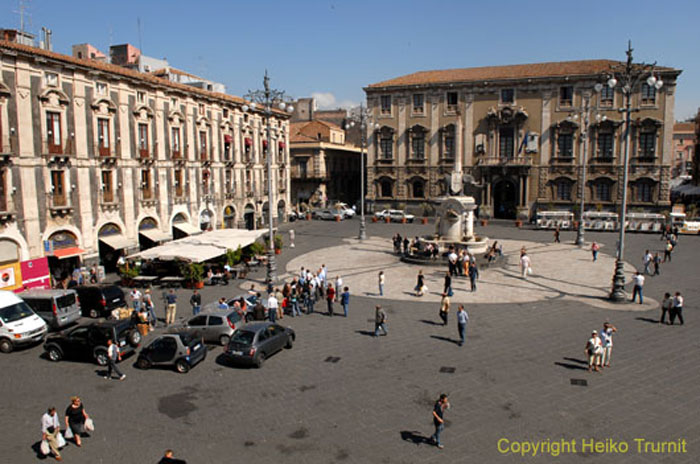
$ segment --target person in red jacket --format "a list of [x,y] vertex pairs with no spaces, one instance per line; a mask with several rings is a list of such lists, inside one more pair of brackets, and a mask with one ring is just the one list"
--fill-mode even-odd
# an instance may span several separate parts
[[328,305],[328,313],[331,318],[333,315],[333,303],[335,299],[335,296],[336,292],[332,284],[328,284],[327,288],[326,297]]

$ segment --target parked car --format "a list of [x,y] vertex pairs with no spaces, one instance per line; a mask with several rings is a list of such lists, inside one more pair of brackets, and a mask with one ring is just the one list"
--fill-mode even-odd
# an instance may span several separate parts
[[79,359],[92,360],[102,367],[108,364],[107,349],[107,340],[112,339],[118,345],[121,355],[125,356],[133,353],[142,341],[142,337],[137,329],[133,318],[122,320],[98,322],[93,322],[87,325],[82,325],[62,331],[48,337],[44,345],[44,349],[51,361],[57,362],[63,359]]
[[411,223],[415,220],[415,215],[409,214],[402,210],[396,210],[390,209],[388,210],[383,210],[375,213],[374,216],[378,219],[385,219],[389,217],[391,221],[398,222],[403,222],[404,218],[407,222]]
[[19,294],[19,295],[33,310],[38,316],[45,320],[51,329],[60,329],[70,325],[77,321],[81,315],[79,300],[76,292],[72,289],[39,289],[25,291]]
[[109,317],[114,310],[127,307],[125,296],[123,291],[117,285],[97,285],[93,286],[78,286],[73,289],[77,291],[80,302],[80,306],[83,316],[88,316],[92,318],[105,317]]
[[12,292],[6,291],[0,291],[0,351],[7,353],[11,352],[15,347],[32,343],[37,343],[43,341],[46,335],[48,328],[46,323],[42,318],[35,314],[31,307],[20,298]]
[[355,216],[356,215],[356,211],[348,206],[347,204],[342,202],[339,202],[335,204],[335,208],[340,211],[342,212],[346,219],[347,218],[351,218]]
[[295,340],[295,333],[293,329],[269,322],[257,322],[246,325],[235,332],[228,346],[224,352],[224,358],[233,363],[238,363],[251,364],[261,368],[266,359],[284,348],[291,349]]
[[335,220],[335,216],[342,214],[338,212],[336,215],[332,210],[328,209],[324,209],[320,210],[315,210],[313,214],[314,219],[327,220]]
[[194,336],[201,338],[207,343],[217,343],[226,346],[237,329],[245,323],[244,318],[232,309],[226,310],[215,309],[204,311],[197,315],[178,322],[169,329],[167,333],[175,333],[186,332],[190,333]]
[[139,369],[147,369],[153,366],[172,366],[180,373],[186,373],[197,364],[205,359],[207,354],[207,349],[202,340],[202,339],[190,333],[183,332],[176,334],[165,334],[155,339],[147,346],[140,351],[136,364]]

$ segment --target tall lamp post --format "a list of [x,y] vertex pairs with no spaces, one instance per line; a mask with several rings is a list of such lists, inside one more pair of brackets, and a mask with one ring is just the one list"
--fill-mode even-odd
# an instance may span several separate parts
[[273,106],[277,107],[282,111],[293,112],[293,106],[287,103],[292,99],[286,96],[284,91],[270,88],[269,79],[266,69],[263,81],[264,88],[260,90],[249,91],[244,97],[252,103],[242,106],[243,112],[248,112],[250,109],[255,110],[258,104],[262,105],[266,117],[267,131],[267,157],[266,164],[268,187],[268,222],[269,244],[267,254],[267,265],[266,284],[269,292],[277,279],[276,269],[274,235],[273,222],[273,192],[272,159],[272,137],[273,129],[271,123],[271,119]]
[[639,109],[632,109],[632,93],[642,79],[646,76],[646,83],[657,90],[661,89],[664,83],[653,75],[655,64],[633,64],[631,40],[626,51],[627,59],[626,64],[612,69],[607,84],[611,89],[619,85],[624,95],[625,107],[619,111],[625,113],[625,141],[621,212],[620,216],[618,246],[612,289],[610,299],[615,302],[623,302],[627,299],[625,291],[624,257],[628,180],[630,142],[631,144],[631,113]]
[[[584,105],[580,112],[582,125],[581,138],[583,145],[581,160],[581,182],[579,186],[579,209],[577,233],[575,241],[576,245],[582,247],[584,244],[584,237],[585,233],[584,226],[585,196],[585,188],[587,176],[587,161],[589,134],[591,111],[590,101],[591,97],[590,93],[584,93]],[[593,87],[598,94],[602,89],[603,85],[599,83]],[[601,119],[600,115],[596,113],[596,118],[599,122]],[[573,116],[574,119],[578,119],[578,113]]]
[[366,134],[368,128],[373,129],[380,127],[376,122],[367,122],[372,116],[372,112],[361,103],[358,114],[351,114],[345,127],[353,127],[359,123],[361,131],[361,151],[360,170],[361,168],[360,183],[361,200],[360,211],[360,227],[358,236],[359,240],[363,240],[367,239],[366,232],[365,205],[365,151],[367,144]]

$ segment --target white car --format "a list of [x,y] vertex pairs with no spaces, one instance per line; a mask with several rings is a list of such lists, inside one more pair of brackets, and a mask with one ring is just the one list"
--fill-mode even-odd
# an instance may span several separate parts
[[356,214],[356,212],[345,203],[336,203],[335,206],[336,209],[342,211],[343,215],[344,214],[345,218],[353,218]]
[[383,210],[375,213],[375,217],[379,219],[384,219],[389,217],[391,221],[398,222],[403,222],[403,221],[411,223],[414,221],[415,217],[414,215],[405,213],[403,210],[395,210],[392,209],[388,210]]

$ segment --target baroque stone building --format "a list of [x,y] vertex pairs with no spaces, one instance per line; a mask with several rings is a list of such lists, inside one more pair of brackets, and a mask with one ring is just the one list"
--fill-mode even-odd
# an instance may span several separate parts
[[[365,90],[369,107],[379,128],[368,134],[368,200],[378,208],[392,205],[413,208],[447,194],[452,182],[468,178],[479,203],[481,215],[506,218],[531,217],[536,209],[573,209],[578,200],[585,125],[580,117],[587,102],[591,111],[588,125],[587,180],[584,190],[589,208],[614,209],[621,203],[625,129],[622,91],[604,85],[600,91],[594,91],[596,84],[605,84],[612,67],[625,64],[609,60],[575,61],[418,72],[370,85]],[[658,66],[653,73],[665,83],[659,91],[642,80],[632,91],[633,118],[630,154],[629,206],[653,210],[669,206],[669,183],[673,152],[674,94],[679,70]]]
[[[263,226],[270,203],[280,221],[286,218],[289,207],[289,120],[285,112],[272,112],[272,146],[268,147],[266,119],[260,108],[243,113],[244,99],[192,87],[99,61],[76,58],[25,45],[0,40],[0,264],[48,256],[53,273],[73,268],[80,256],[85,263],[101,262],[109,268],[122,253],[207,229]],[[271,202],[267,195],[266,156],[272,156],[274,192]]]

